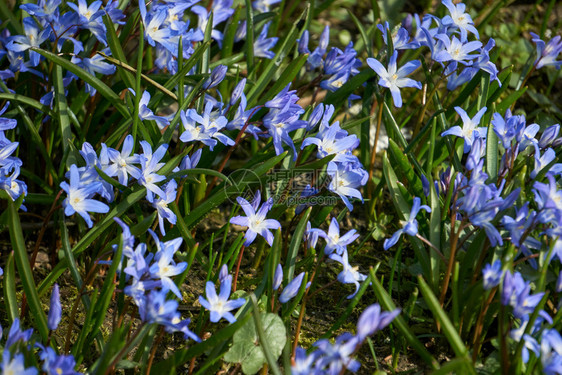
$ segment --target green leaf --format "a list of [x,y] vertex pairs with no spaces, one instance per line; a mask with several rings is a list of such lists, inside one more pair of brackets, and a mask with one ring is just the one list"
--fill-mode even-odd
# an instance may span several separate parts
[[288,65],[283,71],[281,75],[267,92],[264,97],[267,98],[272,98],[291,82],[293,81],[307,60],[308,56],[309,55],[305,54],[299,56]]
[[[174,100],[178,100],[177,96],[172,92],[162,85],[155,81],[147,75],[140,73],[140,77],[148,83],[160,91]],[[136,69],[129,65],[116,59],[111,57],[100,51],[97,51],[97,53],[113,64],[129,72],[133,73],[138,74]]]
[[391,197],[396,209],[403,217],[409,213],[411,209],[405,197],[404,197],[398,184],[400,184],[396,175],[388,159],[386,153],[383,158],[383,171],[386,183],[390,191]]
[[22,27],[22,23],[19,21],[17,16],[12,11],[9,7],[10,2],[6,1],[0,1],[0,19],[4,20],[8,20],[9,23],[13,30],[15,30],[17,34],[23,35],[24,31]]
[[287,257],[285,265],[285,270],[286,280],[292,280],[294,275],[297,255],[299,254],[300,245],[302,241],[303,235],[310,217],[311,212],[313,207],[309,207],[303,214],[294,232],[293,233],[289,248],[287,253]]
[[8,92],[0,93],[0,99],[3,99],[24,104],[44,113],[52,116],[54,115],[53,111],[47,106],[45,106],[38,101],[23,95],[15,94]]
[[247,96],[248,98],[248,107],[254,106],[255,102],[264,102],[270,98],[264,96],[260,97],[260,96],[274,76],[288,53],[295,43],[298,37],[302,32],[299,27],[300,24],[306,17],[310,8],[307,7],[300,16],[293,24],[287,35],[281,44],[274,58],[270,60],[263,72],[261,72],[255,86],[250,91]]
[[59,56],[48,51],[33,47],[30,49],[44,56],[47,59],[76,75],[82,80],[89,84],[93,87],[115,107],[124,117],[129,118],[131,115],[128,109],[115,92],[98,78],[92,75],[77,65]]
[[498,137],[493,128],[492,122],[489,122],[486,140],[486,172],[490,177],[490,181],[494,182],[497,180],[498,172]]
[[[430,189],[430,206],[432,210],[430,214],[429,237],[430,242],[438,249],[441,250],[441,231],[442,227],[441,218],[441,210],[439,196],[436,191],[433,181],[429,181]],[[439,280],[441,259],[435,251],[430,250],[430,257],[432,272],[432,285],[439,285]]]
[[69,167],[77,162],[78,158],[75,153],[76,151],[70,147],[73,140],[73,136],[70,124],[68,108],[63,80],[62,68],[60,65],[56,65],[54,72],[55,100],[57,109],[57,113],[62,136],[63,154],[68,154],[66,161],[67,168]]
[[[127,62],[125,55],[120,42],[116,34],[114,26],[108,14],[104,14],[103,17],[107,32],[106,33],[107,41],[112,54],[116,60],[122,63],[126,64]],[[118,69],[118,72],[127,87],[131,88],[135,87],[135,81],[133,76],[130,71],[128,71],[125,69]],[[134,19],[139,16],[137,10],[131,18],[131,22],[135,22]]]
[[253,74],[255,64],[254,59],[254,31],[255,27],[254,22],[254,14],[252,5],[251,0],[245,0],[246,10],[246,39],[245,46],[248,77],[252,77],[252,72]]
[[[254,374],[258,372],[267,361],[264,351],[263,343],[266,343],[272,355],[276,360],[281,354],[287,338],[286,334],[286,330],[282,320],[278,315],[271,313],[264,314],[259,312],[256,304],[253,309],[257,314],[258,321],[254,320],[249,321],[233,335],[233,344],[229,351],[224,356],[224,361],[235,363],[241,363],[244,374]],[[259,337],[256,327],[256,323],[263,325],[263,337]],[[259,341],[260,345],[256,345]]]
[[278,163],[285,158],[288,152],[287,151],[282,154],[272,158],[267,161],[252,168],[253,172],[247,180],[243,181],[236,181],[236,183],[227,187],[222,183],[219,187],[219,191],[207,199],[189,213],[184,219],[185,223],[189,229],[194,226],[206,215],[213,209],[220,205],[228,198],[238,194],[246,188],[250,184],[254,182],[272,168]]
[[443,310],[428,284],[425,281],[422,276],[418,276],[418,283],[423,296],[429,308],[432,312],[435,318],[440,324],[444,333],[447,338],[450,345],[457,356],[464,358],[468,357],[468,351],[457,331],[444,310]]
[[242,326],[246,324],[250,318],[249,313],[242,318],[213,334],[211,337],[204,341],[183,349],[175,350],[172,356],[162,361],[155,364],[152,368],[150,374],[159,375],[168,371],[172,368],[176,368],[180,366],[193,358],[202,354],[208,350],[215,348],[229,340],[240,328]]
[[358,74],[349,79],[345,84],[340,87],[337,91],[328,93],[324,101],[324,105],[332,104],[335,108],[339,108],[348,98],[351,94],[365,82],[369,79],[376,76],[376,73],[371,69],[365,69]]
[[368,37],[368,33],[367,32],[363,26],[362,22],[356,17],[350,9],[346,9],[353,22],[360,32],[363,42],[365,46],[368,57],[373,57],[372,40],[372,39]]
[[400,148],[393,139],[388,139],[389,143],[388,152],[389,160],[394,167],[394,170],[400,175],[406,179],[411,192],[416,196],[420,197],[424,196],[423,188],[421,180],[415,173],[407,156],[404,151],[400,149]]
[[27,298],[32,315],[35,322],[35,326],[38,330],[42,338],[43,342],[46,342],[49,334],[49,330],[47,324],[47,319],[40,302],[29,261],[28,257],[26,244],[23,235],[20,221],[16,205],[11,199],[7,199],[8,209],[10,213],[9,224],[9,228],[10,238],[14,252],[15,261],[25,294]]
[[[439,362],[429,353],[425,347],[413,333],[406,323],[404,319],[400,314],[393,321],[393,325],[396,326],[403,336],[414,349],[419,356],[433,369],[439,369]],[[373,270],[371,268],[370,273],[373,289],[377,298],[381,305],[385,310],[392,311],[396,309],[396,306],[388,293],[380,283]]]
[[16,294],[15,278],[14,257],[13,251],[9,256],[5,266],[3,279],[4,285],[4,303],[10,322],[19,317],[18,310],[18,304]]

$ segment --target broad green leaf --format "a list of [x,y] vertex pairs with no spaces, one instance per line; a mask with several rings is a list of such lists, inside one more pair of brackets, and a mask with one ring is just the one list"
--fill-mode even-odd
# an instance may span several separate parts
[[165,372],[171,368],[176,368],[180,366],[193,358],[198,356],[213,348],[217,347],[228,340],[244,325],[249,321],[251,315],[247,314],[243,318],[239,318],[237,321],[214,333],[211,337],[204,341],[196,344],[190,344],[190,347],[177,350],[168,358],[153,365],[150,374],[159,375]]
[[[224,357],[224,361],[235,363],[241,363],[244,374],[250,375],[258,372],[267,361],[261,343],[265,340],[271,350],[271,354],[277,359],[280,355],[287,339],[285,327],[282,320],[278,315],[271,313],[264,314],[260,313],[259,318],[264,330],[264,336],[263,341],[258,335],[254,319],[250,320],[234,334],[232,346]],[[259,341],[260,345],[256,345]]]

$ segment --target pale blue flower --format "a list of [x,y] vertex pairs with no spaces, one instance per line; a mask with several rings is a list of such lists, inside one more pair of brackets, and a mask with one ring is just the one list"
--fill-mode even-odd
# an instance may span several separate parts
[[419,89],[423,88],[422,87],[421,83],[412,79],[406,77],[420,67],[421,63],[419,60],[411,61],[402,66],[400,69],[397,69],[397,60],[398,52],[394,51],[392,55],[387,69],[378,61],[373,58],[367,58],[367,63],[380,77],[378,84],[381,86],[389,88],[393,98],[394,104],[397,108],[402,106],[402,99],[400,91],[400,88],[407,87],[413,87]]

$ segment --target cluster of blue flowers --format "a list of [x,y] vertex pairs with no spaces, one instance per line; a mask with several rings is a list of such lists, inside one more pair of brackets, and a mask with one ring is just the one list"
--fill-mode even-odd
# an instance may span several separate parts
[[[70,182],[61,182],[61,188],[68,194],[63,204],[67,216],[77,213],[83,217],[90,228],[93,224],[89,212],[104,213],[109,211],[108,205],[92,198],[98,195],[109,203],[115,199],[114,186],[100,176],[99,170],[109,177],[117,176],[119,185],[128,186],[129,176],[134,178],[138,183],[146,188],[146,198],[156,209],[158,214],[161,232],[165,235],[164,218],[175,225],[176,215],[166,206],[175,200],[177,184],[174,179],[161,186],[157,185],[167,178],[157,173],[164,164],[160,162],[167,150],[167,145],[162,145],[153,153],[150,144],[144,141],[140,142],[144,152],[140,155],[133,153],[134,142],[131,134],[125,138],[120,152],[103,144],[102,145],[99,157],[92,146],[88,142],[84,143],[80,152],[87,165],[83,167],[71,166],[67,176]],[[200,153],[190,156],[186,156],[180,167],[192,168],[193,164],[192,159],[198,160]]]
[[[0,118],[0,189],[6,191],[10,197],[14,201],[22,195],[27,195],[27,188],[26,183],[18,179],[22,163],[21,159],[13,155],[20,143],[11,141],[5,136],[5,131],[14,129],[17,125],[17,120],[1,117]],[[0,116],[5,113],[10,103],[7,103],[0,111]]]
[[[545,293],[532,293],[533,285],[517,270],[508,270],[508,262],[521,254],[525,257],[517,263],[525,262],[536,269],[539,263],[549,265],[557,258],[562,262],[562,241],[558,238],[562,232],[562,192],[559,177],[562,172],[562,164],[556,162],[556,149],[562,145],[559,124],[541,127],[537,124],[528,124],[523,115],[514,115],[509,109],[504,113],[490,113],[486,107],[476,108],[472,107],[466,110],[460,107],[454,108],[460,119],[460,125],[454,125],[441,133],[442,137],[453,135],[463,140],[463,170],[454,171],[450,167],[442,171],[440,178],[430,183],[432,176],[421,175],[425,196],[429,197],[431,188],[443,198],[452,197],[450,206],[446,208],[460,225],[457,229],[465,236],[471,236],[470,228],[485,230],[490,247],[505,247],[509,250],[503,259],[494,254],[495,261],[483,268],[482,282],[485,290],[501,287],[500,304],[510,307],[517,326],[509,334],[515,342],[524,341],[522,356],[524,363],[528,363],[531,352],[540,359],[544,373],[557,374],[562,372],[562,337],[553,327],[553,318],[545,310],[540,310],[537,319],[529,321]],[[392,39],[395,50],[428,46],[433,60],[442,64],[446,63],[444,74],[449,77],[447,87],[451,90],[473,78],[478,69],[490,74],[490,79],[497,79],[497,70],[487,55],[494,44],[492,39],[484,48],[480,42],[467,40],[469,33],[479,38],[469,15],[465,11],[464,4],[453,5],[450,1],[442,1],[451,14],[441,19],[427,15],[418,27],[421,31],[412,40],[402,27]],[[419,61],[407,63],[397,70],[396,64],[397,56],[396,50],[390,58],[388,70],[378,60],[370,59],[368,63],[380,77],[379,85],[390,88],[396,107],[402,104],[400,87],[422,87],[405,77],[419,66]],[[423,197],[414,197],[412,210],[406,222],[383,244],[386,250],[397,243],[402,233],[423,238],[420,234],[416,217],[421,209],[431,213],[431,207],[422,204]],[[546,44],[533,33],[533,40],[537,45],[537,57],[533,66],[536,70],[546,65],[561,66],[556,59],[562,50],[557,36]],[[487,150],[498,151],[501,157],[496,174],[492,175],[485,162]],[[518,172],[525,177],[516,183]],[[437,22],[437,28],[429,29],[433,22]],[[455,72],[461,65],[465,68],[459,73]],[[488,141],[492,130],[493,142]],[[389,27],[381,28],[384,34]]]
[[358,372],[361,363],[352,357],[368,337],[388,326],[400,312],[400,308],[392,311],[383,312],[378,304],[373,304],[364,310],[357,323],[357,333],[354,335],[348,332],[342,334],[336,338],[335,342],[325,339],[318,340],[314,345],[314,350],[307,354],[306,350],[300,347],[297,348],[294,365],[292,367],[292,375],[308,375],[312,374],[319,375],[329,374],[332,375],[339,374],[347,370],[354,372]]
[[[329,40],[329,27],[326,26],[319,40],[318,46],[311,52],[308,47],[309,43],[309,31],[305,30],[299,41],[298,51],[302,54],[309,54],[307,61],[307,69],[312,72],[318,69],[322,69],[321,78],[327,78],[321,81],[319,85],[323,89],[334,92],[343,86],[350,78],[359,73],[358,68],[362,66],[362,62],[357,57],[357,53],[353,46],[353,42],[350,42],[344,51],[336,47],[332,47],[328,53],[327,51]],[[349,100],[359,99],[359,95],[351,94]]]
[[[562,373],[562,337],[553,327],[553,317],[542,309],[535,320],[530,320],[545,293],[533,293],[532,286],[517,269],[508,269],[507,263],[521,254],[531,267],[562,260],[562,191],[559,180],[562,164],[556,163],[556,150],[562,143],[559,123],[548,127],[527,123],[524,116],[511,113],[491,113],[486,106],[454,107],[460,119],[441,133],[441,137],[454,136],[463,141],[463,170],[445,169],[434,182],[433,176],[420,175],[426,197],[413,197],[413,207],[400,228],[383,244],[385,251],[397,244],[403,234],[421,237],[417,216],[422,209],[431,214],[431,209],[424,201],[433,189],[441,198],[452,197],[447,209],[460,224],[459,231],[470,237],[467,228],[484,229],[490,247],[508,246],[514,252],[503,259],[496,255],[483,270],[483,289],[499,288],[501,305],[509,307],[517,326],[509,334],[514,341],[524,341],[522,356],[526,364],[532,355],[540,359],[546,374]],[[333,157],[323,171],[329,180],[324,192],[309,185],[302,194],[304,198],[329,192],[339,197],[350,212],[355,201],[364,201],[360,188],[368,183],[369,174],[355,154],[360,140],[333,120],[335,106],[319,103],[307,113],[296,90],[289,84],[264,104],[248,108],[245,77],[239,81],[226,101],[218,90],[230,69],[220,64],[210,72],[196,98],[201,98],[201,106],[179,110],[179,129],[169,129],[175,116],[164,116],[151,103],[150,91],[127,88],[124,92],[135,97],[137,120],[155,123],[158,131],[178,130],[178,138],[191,152],[172,171],[163,172],[169,144],[154,147],[147,139],[137,143],[131,134],[123,138],[120,151],[102,143],[97,151],[91,143],[83,143],[80,152],[85,165],[72,164],[60,186],[66,195],[63,205],[65,216],[79,214],[91,229],[94,224],[90,213],[107,213],[120,192],[133,184],[146,188],[146,201],[156,210],[160,232],[166,236],[166,221],[174,226],[178,219],[173,211],[182,172],[196,167],[203,153],[224,146],[236,146],[242,139],[239,131],[256,140],[270,141],[277,156],[290,150],[292,162],[298,164],[306,148],[316,147],[318,159]],[[464,4],[442,0],[449,13],[443,17],[413,15],[394,31],[387,22],[377,26],[388,49],[365,62],[379,76],[378,85],[389,89],[395,107],[403,107],[402,88],[422,89],[422,83],[408,77],[423,65],[420,60],[400,62],[401,51],[426,48],[431,69],[440,69],[450,91],[472,80],[480,70],[499,83],[498,70],[489,55],[495,44],[492,38],[484,45]],[[49,50],[72,50],[71,62],[92,75],[113,76],[117,68],[105,60],[110,50],[92,51],[92,44],[108,47],[107,26],[124,23],[125,16],[115,0],[69,3],[63,8],[61,0],[39,0],[37,4],[24,4],[23,35],[11,35],[6,27],[0,35],[0,59],[6,58],[8,69],[0,71],[2,81],[26,71],[41,78],[44,90],[40,102],[52,109],[56,92],[39,65],[43,58],[35,49],[51,43]],[[121,244],[113,250],[122,254],[117,271],[128,281],[124,291],[138,307],[141,321],[162,326],[169,332],[182,332],[187,340],[201,341],[178,310],[178,300],[168,298],[170,292],[182,301],[179,283],[189,264],[176,260],[183,241],[180,237],[164,242],[151,230],[156,250],[151,252],[147,243],[138,243],[125,222],[115,217],[122,229]],[[199,0],[138,2],[144,40],[155,50],[154,72],[178,73],[178,58],[189,59],[208,30],[220,49],[225,39],[219,27],[234,15],[233,0],[214,0],[209,8],[197,4]],[[366,338],[387,326],[401,311],[382,312],[377,303],[366,309],[358,321],[356,334],[344,333],[333,342],[320,339],[309,353],[298,347],[292,372],[296,374],[338,374],[347,369],[356,373],[360,365],[353,357]],[[330,29],[326,26],[314,51],[309,49],[309,31],[300,36],[297,52],[308,55],[306,73],[319,75],[318,87],[334,93],[359,72],[362,65],[352,42],[344,50],[334,47],[328,50]],[[75,361],[72,356],[57,355],[52,348],[31,343],[32,330],[21,331],[18,319],[9,331],[2,357],[3,373],[37,374],[37,369],[25,367],[25,357],[38,351],[45,373],[74,374]],[[337,219],[333,217],[327,231],[308,225],[303,237],[307,247],[315,249],[321,237],[325,243],[323,256],[343,266],[336,280],[355,286],[354,297],[367,277],[350,264],[348,248],[360,235],[353,229],[342,235]],[[251,202],[239,196],[237,200],[245,215],[233,216],[229,222],[246,228],[244,246],[250,246],[260,234],[271,247],[275,238],[271,230],[281,229],[280,221],[267,217],[275,203],[270,196],[263,204],[260,190]],[[210,312],[210,322],[235,321],[234,311],[246,303],[245,298],[231,298],[233,279],[226,264],[220,267],[217,283],[207,280],[204,296],[199,296],[199,303]],[[14,200],[27,193],[26,184],[18,179],[23,161],[13,155],[19,143],[10,141],[3,132],[15,129],[17,121],[0,117],[0,187]],[[562,65],[557,59],[562,50],[560,35],[547,42],[532,34],[538,53],[532,68]],[[278,37],[269,37],[270,22],[256,22],[259,33],[254,42],[254,57],[273,59]],[[286,282],[277,299],[284,305],[312,285],[304,271]],[[55,285],[48,321],[50,330],[56,329],[61,318],[58,289]],[[496,175],[485,164],[487,151],[501,149],[501,159]],[[279,0],[257,0],[252,5],[257,12],[268,12]],[[283,266],[279,264],[272,279],[275,296],[283,284]],[[246,38],[247,26],[245,20],[237,25],[236,43]],[[516,185],[514,175],[527,169],[530,180]],[[79,77],[67,72],[62,85],[67,86]],[[84,82],[84,92],[94,97],[96,89]],[[87,44],[79,35],[85,31],[94,36]],[[191,27],[188,18],[196,16],[198,25]],[[490,145],[491,130],[498,144]],[[360,98],[352,93],[349,101]]]
[[[435,62],[443,67],[443,76],[447,77],[447,89],[453,90],[469,81],[480,71],[484,71],[490,75],[490,80],[497,80],[498,71],[494,63],[490,61],[489,53],[496,43],[491,38],[485,46],[479,41],[479,35],[470,16],[465,10],[465,4],[461,3],[454,5],[451,0],[445,0],[441,3],[447,7],[449,14],[441,18],[427,13],[422,19],[417,15],[407,18],[403,26],[399,27],[396,33],[392,33],[388,23],[377,26],[382,33],[384,42],[391,45],[393,49],[389,54],[387,67],[377,59],[367,58],[367,64],[380,76],[379,85],[390,89],[395,107],[401,107],[403,102],[400,89],[405,87],[422,88],[421,83],[407,77],[422,65],[418,60],[407,62],[398,69],[398,51],[408,49],[418,49],[426,46],[430,51],[431,65]],[[476,40],[469,40],[469,32]]]
[[[39,374],[39,368],[44,373],[51,375],[72,375],[79,374],[76,370],[76,360],[72,354],[66,355],[57,353],[52,347],[44,345],[36,340],[33,329],[22,330],[20,320],[16,318],[12,323],[2,350],[0,354],[1,360],[0,367],[2,374],[35,375]],[[59,285],[55,284],[52,290],[49,313],[47,319],[48,327],[51,333],[57,329],[61,320],[62,314],[60,299]],[[0,326],[0,341],[2,338],[3,330]],[[29,366],[30,363],[36,364],[33,366]]]

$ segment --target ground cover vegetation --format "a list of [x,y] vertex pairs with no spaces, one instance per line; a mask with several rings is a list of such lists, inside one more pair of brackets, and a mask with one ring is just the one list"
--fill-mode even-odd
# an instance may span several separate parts
[[152,374],[173,373],[316,374],[371,373],[562,374],[561,297],[562,287],[562,213],[560,117],[560,5],[555,1],[526,4],[507,1],[378,2],[250,0],[95,0],[0,1],[0,239],[1,243],[0,368],[3,374]]

